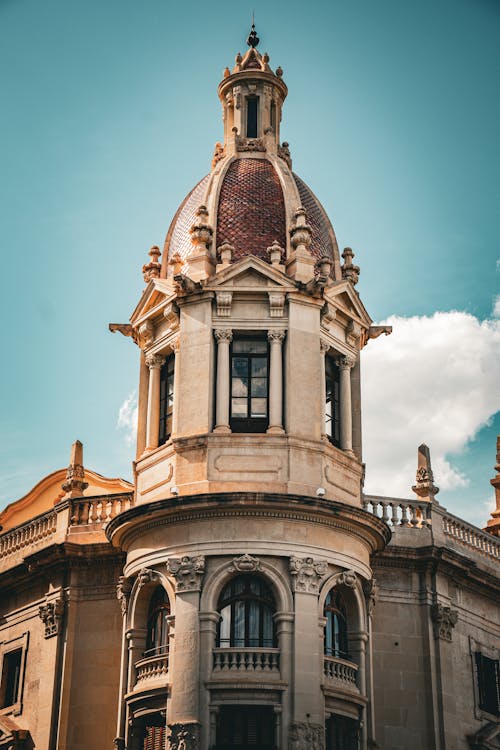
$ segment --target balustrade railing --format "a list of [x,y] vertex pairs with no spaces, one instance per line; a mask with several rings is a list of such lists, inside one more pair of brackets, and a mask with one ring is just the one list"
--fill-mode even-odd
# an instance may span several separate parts
[[216,648],[213,652],[213,671],[218,673],[223,672],[252,672],[279,673],[280,665],[280,653],[279,649],[269,648]]
[[137,686],[144,682],[152,680],[165,679],[167,678],[169,666],[169,658],[168,653],[158,655],[150,656],[142,659],[135,663],[136,675],[136,686]]
[[72,501],[72,513],[70,521],[72,526],[88,525],[101,526],[105,524],[120,513],[129,509],[133,504],[133,494],[124,494],[122,495],[115,495],[88,497],[77,499]]
[[461,544],[492,557],[500,560],[500,540],[493,536],[464,522],[457,518],[449,515],[442,516],[442,524],[443,532],[457,541]]
[[357,675],[358,667],[355,663],[336,657],[324,656],[324,675],[327,681],[335,683],[342,686],[347,689],[352,689],[357,687]]
[[387,498],[367,495],[363,497],[363,508],[380,518],[392,527],[423,528],[430,527],[432,522],[432,504],[429,502],[418,502],[418,501]]
[[10,555],[26,547],[35,545],[43,542],[54,534],[57,528],[57,512],[51,511],[33,519],[27,523],[6,532],[0,536],[0,558]]

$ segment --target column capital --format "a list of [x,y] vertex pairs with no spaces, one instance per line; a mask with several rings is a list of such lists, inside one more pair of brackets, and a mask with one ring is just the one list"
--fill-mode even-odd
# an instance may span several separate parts
[[205,557],[201,555],[192,557],[186,556],[179,558],[170,558],[167,563],[167,570],[174,578],[176,582],[176,592],[200,591],[202,579],[205,572]]
[[328,564],[324,561],[319,561],[315,560],[311,557],[299,558],[292,555],[289,560],[289,569],[292,581],[292,589],[296,592],[318,594],[320,582],[322,578],[328,571]]
[[276,343],[282,344],[286,335],[286,331],[282,329],[270,329],[267,334],[268,339],[271,344]]
[[150,370],[159,369],[164,365],[165,359],[162,355],[154,354],[147,354],[145,358],[146,364]]
[[331,347],[330,342],[325,339],[322,337],[320,337],[320,351],[322,355],[324,355],[328,352]]
[[231,329],[223,329],[214,329],[214,335],[218,343],[218,344],[223,343],[231,343],[233,334]]
[[342,355],[337,358],[337,363],[341,371],[342,370],[350,370],[354,366],[356,362],[356,358],[351,355]]
[[173,353],[176,354],[179,352],[180,346],[180,337],[178,334],[170,343],[171,348]]

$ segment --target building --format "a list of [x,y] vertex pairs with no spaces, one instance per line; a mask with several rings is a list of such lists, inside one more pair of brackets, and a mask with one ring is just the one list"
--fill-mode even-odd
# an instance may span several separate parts
[[0,514],[0,748],[146,750],[227,750],[237,748],[308,750],[455,750],[500,748],[499,649],[500,463],[494,481],[498,506],[485,532],[450,514],[437,501],[428,448],[419,446],[414,500],[370,496],[363,492],[360,376],[362,347],[391,329],[374,326],[356,290],[359,272],[349,247],[340,254],[332,226],[316,196],[292,170],[290,150],[280,139],[280,121],[287,90],[281,69],[272,70],[252,28],[248,51],[226,70],[218,91],[223,110],[224,142],[216,145],[212,168],[184,200],[170,226],[162,253],[154,246],[143,270],[146,286],[129,323],[109,326],[134,340],[140,352],[139,408],[134,485],[84,469],[82,444],[74,443],[68,470],[53,473]]

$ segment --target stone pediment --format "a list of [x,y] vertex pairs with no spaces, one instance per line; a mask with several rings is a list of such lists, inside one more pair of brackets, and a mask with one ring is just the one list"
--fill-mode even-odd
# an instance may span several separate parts
[[138,324],[143,319],[147,318],[155,311],[160,309],[175,296],[175,291],[170,279],[164,279],[154,278],[146,286],[140,299],[130,318],[132,325]]
[[218,272],[215,277],[210,278],[205,287],[216,291],[222,288],[250,291],[256,289],[282,288],[283,291],[295,291],[295,286],[286,274],[257,257],[253,256],[248,256],[238,262],[234,263]]
[[352,285],[345,281],[337,283],[325,290],[325,300],[341,310],[349,317],[356,319],[368,328],[373,322],[360,299],[358,294],[353,290]]

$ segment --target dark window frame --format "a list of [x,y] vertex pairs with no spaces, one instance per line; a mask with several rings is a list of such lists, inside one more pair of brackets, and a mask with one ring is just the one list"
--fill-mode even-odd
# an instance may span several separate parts
[[259,116],[259,96],[252,94],[246,97],[246,138],[258,138]]
[[490,658],[480,651],[476,651],[474,660],[475,664],[476,682],[478,693],[478,707],[483,711],[493,716],[500,717],[500,663],[499,659]]
[[170,602],[166,590],[161,586],[157,586],[153,592],[149,603],[147,619],[147,629],[145,657],[164,655],[168,654],[169,646],[169,633],[170,627],[168,619],[171,614]]
[[274,744],[276,724],[276,718],[273,707],[268,705],[258,706],[259,705],[247,706],[238,704],[221,706],[217,718],[217,736],[215,750],[276,750]]
[[330,442],[336,447],[340,448],[341,443],[340,438],[340,370],[336,361],[336,357],[328,354],[325,357],[325,370],[326,400],[324,407],[325,412],[324,417],[325,432]]
[[172,432],[172,426],[174,403],[175,396],[174,389],[175,363],[175,353],[167,355],[165,362],[162,366],[160,372],[160,397],[159,412],[160,416],[159,423],[159,445],[163,445],[170,439]]
[[341,591],[336,588],[332,588],[327,595],[324,606],[324,616],[328,622],[325,625],[324,652],[326,656],[350,660],[348,645],[348,626],[347,607]]
[[[226,584],[219,597],[217,609],[221,616],[217,629],[216,644],[217,648],[277,648],[277,636],[274,615],[276,611],[275,599],[269,584],[260,577],[248,574],[243,574],[233,578]],[[237,637],[235,627],[238,621],[236,607],[239,602],[244,602],[244,635],[242,639]],[[229,620],[229,638],[221,638],[221,629],[223,616],[222,612],[226,607],[230,607]],[[258,604],[258,633],[251,632],[252,604]],[[265,614],[272,617],[272,634],[270,638],[265,637]],[[260,589],[260,593],[252,590],[252,584],[257,584]],[[243,583],[243,589],[238,591],[238,584]]]
[[[0,645],[0,715],[19,715],[22,711],[22,706],[24,687],[25,671],[29,640],[29,632],[25,632],[24,634]],[[19,654],[14,665],[14,654]],[[14,669],[15,674],[12,674],[12,669]]]
[[[270,347],[266,336],[262,334],[235,334],[230,345],[229,398],[229,421],[232,432],[241,433],[265,433],[269,426],[269,391],[270,369]],[[266,387],[265,396],[254,396],[254,398],[266,398],[266,417],[251,416],[252,384],[252,362],[266,358]],[[242,375],[233,375],[234,368],[232,363],[237,359],[245,359],[247,363],[247,375],[246,379],[247,395],[241,397],[233,396],[233,380],[243,380]],[[265,343],[265,351],[256,353],[235,351],[235,345],[244,342],[254,342]],[[233,398],[247,398],[247,417],[242,417],[233,416]]]

